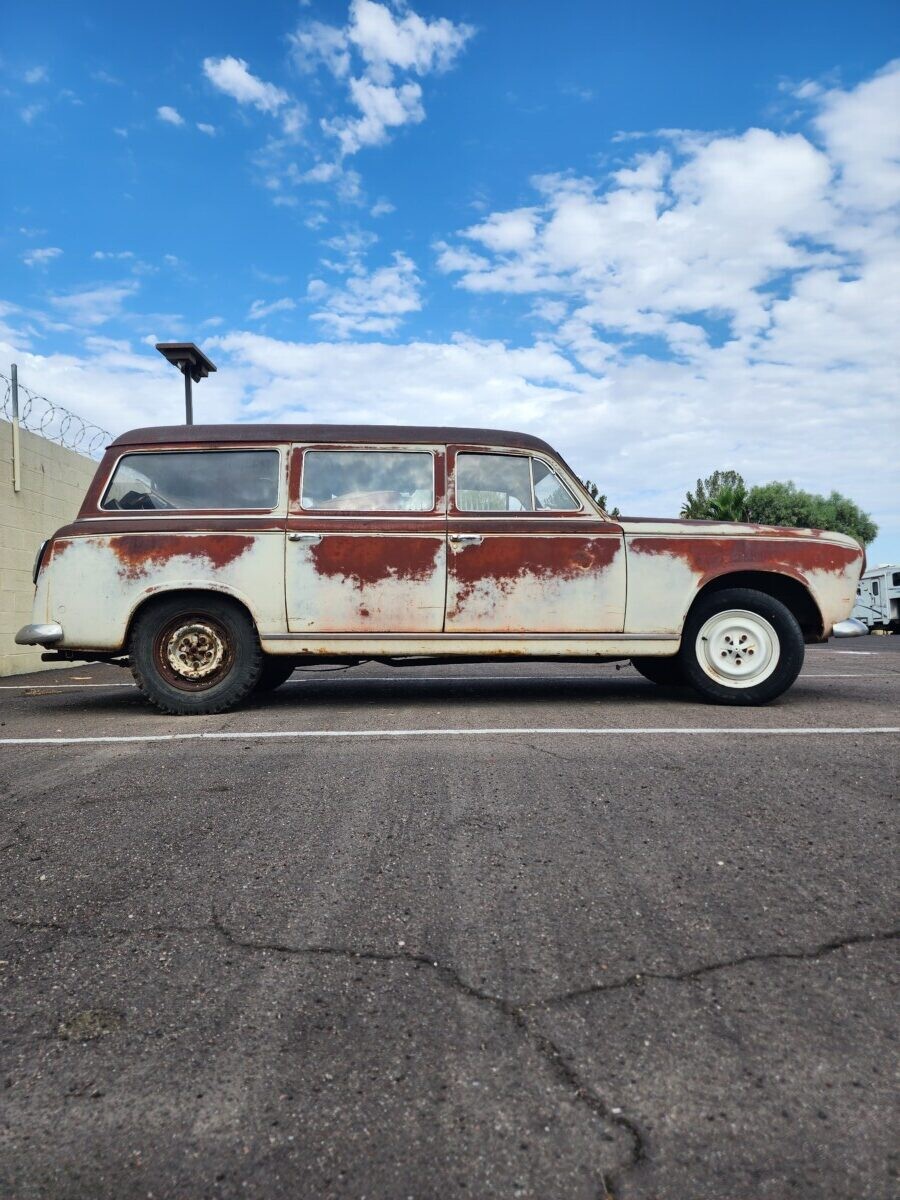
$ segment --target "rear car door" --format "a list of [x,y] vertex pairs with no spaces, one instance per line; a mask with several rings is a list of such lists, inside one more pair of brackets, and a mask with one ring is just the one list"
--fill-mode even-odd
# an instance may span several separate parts
[[445,448],[419,445],[311,444],[293,447],[285,561],[287,623],[291,633],[439,633],[443,626],[446,574]]
[[561,465],[540,454],[479,447],[449,447],[448,571],[445,628],[446,633],[483,633],[560,634],[619,632],[624,628],[626,573],[624,539],[621,527],[592,511]]

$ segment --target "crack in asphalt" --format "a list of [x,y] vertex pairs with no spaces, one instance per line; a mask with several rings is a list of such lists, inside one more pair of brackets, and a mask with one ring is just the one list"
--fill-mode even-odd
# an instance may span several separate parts
[[[597,1118],[624,1131],[630,1142],[629,1160],[624,1167],[634,1168],[646,1158],[645,1137],[636,1122],[622,1113],[614,1112],[611,1106],[581,1078],[574,1065],[549,1036],[534,1029],[529,1025],[523,1006],[478,988],[466,981],[454,967],[441,963],[432,957],[404,949],[393,951],[377,951],[326,945],[297,946],[281,942],[267,942],[239,937],[226,926],[214,908],[212,915],[212,925],[229,946],[252,952],[268,951],[283,954],[316,955],[361,961],[384,962],[404,962],[431,970],[449,986],[469,998],[489,1005],[508,1019],[550,1067],[559,1082]],[[612,1184],[614,1174],[601,1172],[602,1200],[613,1197]]]
[[566,1004],[579,999],[610,992],[642,987],[648,981],[691,982],[707,975],[749,964],[777,961],[814,961],[851,946],[891,941],[900,937],[900,930],[894,929],[863,934],[849,935],[822,943],[809,949],[764,951],[699,965],[681,972],[637,972],[618,980],[593,984],[524,1003],[520,1006],[525,1010],[546,1009]]
[[214,907],[210,922],[202,925],[161,925],[138,927],[113,927],[96,931],[59,922],[6,917],[7,924],[32,932],[54,932],[73,937],[125,936],[130,937],[170,934],[214,934],[228,946],[241,952],[322,957],[372,963],[404,963],[429,970],[451,989],[478,1003],[487,1004],[507,1019],[550,1068],[556,1078],[574,1098],[603,1123],[620,1128],[629,1138],[630,1148],[627,1161],[611,1172],[600,1172],[601,1200],[614,1200],[614,1182],[620,1172],[637,1168],[647,1157],[646,1138],[636,1120],[616,1110],[582,1078],[574,1064],[551,1037],[529,1024],[529,1014],[552,1009],[581,999],[644,986],[649,981],[692,982],[712,974],[750,964],[780,961],[814,961],[853,946],[882,943],[900,938],[900,930],[877,931],[835,938],[807,949],[769,951],[743,955],[699,965],[680,972],[638,972],[617,980],[594,984],[534,1000],[517,1003],[469,983],[453,965],[440,962],[432,956],[403,948],[392,951],[322,944],[298,945],[282,941],[241,937],[226,925]]

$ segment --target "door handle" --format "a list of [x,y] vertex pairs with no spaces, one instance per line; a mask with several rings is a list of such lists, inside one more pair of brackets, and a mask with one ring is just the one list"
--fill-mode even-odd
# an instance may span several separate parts
[[483,536],[475,534],[449,534],[449,540],[455,545],[461,546],[472,545],[480,545],[483,541]]
[[319,533],[308,533],[293,531],[288,533],[288,540],[292,542],[306,542],[311,544],[315,544],[321,541],[323,535]]

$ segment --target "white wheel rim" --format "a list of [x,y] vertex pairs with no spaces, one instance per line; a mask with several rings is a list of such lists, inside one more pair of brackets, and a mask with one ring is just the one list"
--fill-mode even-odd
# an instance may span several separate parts
[[699,631],[695,646],[697,660],[706,675],[718,683],[731,688],[747,688],[758,685],[770,676],[777,667],[780,656],[780,643],[774,627],[763,617],[756,613],[745,610],[726,610],[709,618]]

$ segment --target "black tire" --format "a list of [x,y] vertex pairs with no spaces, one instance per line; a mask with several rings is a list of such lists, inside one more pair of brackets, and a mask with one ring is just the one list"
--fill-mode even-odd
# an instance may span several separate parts
[[267,693],[275,690],[290,678],[296,667],[296,660],[286,656],[264,654],[261,672],[254,689],[256,693]]
[[738,706],[753,706],[768,703],[786,691],[796,680],[804,660],[803,634],[795,617],[782,602],[760,591],[744,588],[732,588],[711,593],[698,599],[688,615],[678,658],[687,681],[707,702]]
[[223,712],[236,706],[252,691],[260,675],[263,657],[255,627],[244,609],[232,601],[212,593],[198,593],[163,599],[140,612],[133,625],[129,645],[132,672],[140,689],[148,700],[163,712],[175,715],[201,715]]
[[687,685],[683,669],[678,656],[667,656],[665,657],[647,657],[631,659],[632,666],[649,681],[662,686],[681,687]]

